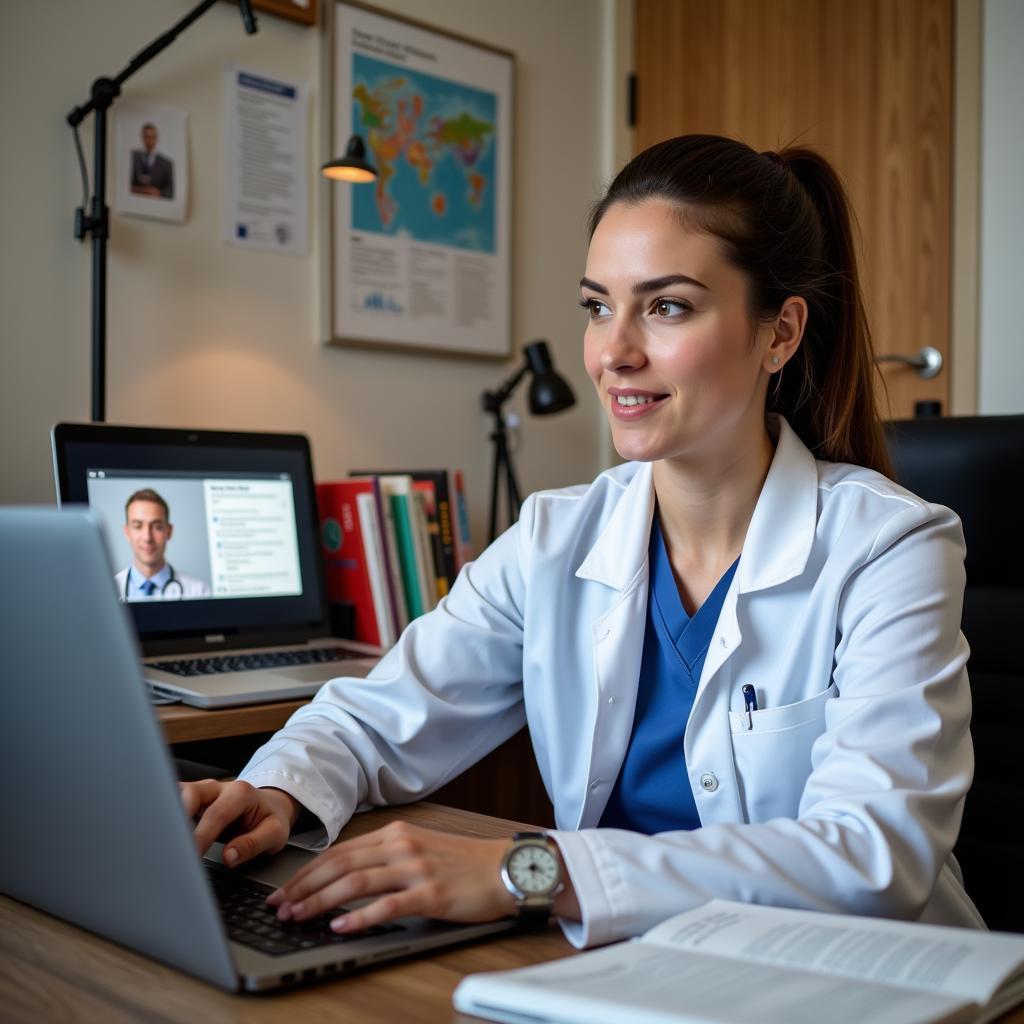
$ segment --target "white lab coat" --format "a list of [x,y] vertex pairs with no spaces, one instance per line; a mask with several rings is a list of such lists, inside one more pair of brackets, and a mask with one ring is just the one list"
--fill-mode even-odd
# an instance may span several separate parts
[[[966,643],[959,630],[964,579],[962,529],[951,510],[926,503],[873,471],[816,460],[784,421],[777,421],[778,445],[709,648],[685,736],[685,761],[702,828],[650,836],[596,827],[625,755],[631,730],[644,636],[648,588],[647,552],[654,497],[650,464],[626,464],[604,473],[589,485],[531,495],[519,521],[464,570],[437,610],[413,622],[366,680],[335,678],[253,757],[241,778],[288,791],[323,822],[328,843],[357,808],[417,800],[459,774],[526,723],[556,817],[558,842],[579,899],[583,924],[562,923],[570,940],[583,947],[638,934],[661,919],[716,897],[774,905],[983,927],[951,855],[973,769]],[[754,684],[760,707],[749,730],[740,687]]]

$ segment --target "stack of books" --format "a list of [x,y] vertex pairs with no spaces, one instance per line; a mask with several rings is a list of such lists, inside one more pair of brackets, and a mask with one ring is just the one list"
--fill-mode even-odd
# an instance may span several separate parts
[[355,471],[347,480],[317,484],[317,494],[328,601],[353,607],[352,639],[384,647],[392,646],[410,620],[431,610],[448,592],[462,566],[473,558],[463,473],[444,469],[386,472]]

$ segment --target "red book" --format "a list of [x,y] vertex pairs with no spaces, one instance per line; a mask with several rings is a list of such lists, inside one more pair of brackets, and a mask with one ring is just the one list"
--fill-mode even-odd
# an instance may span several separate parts
[[364,479],[317,484],[321,548],[324,561],[328,601],[351,604],[354,609],[354,633],[352,639],[374,645],[382,645],[382,640],[375,610],[373,593],[356,498],[361,493],[374,493],[374,482]]

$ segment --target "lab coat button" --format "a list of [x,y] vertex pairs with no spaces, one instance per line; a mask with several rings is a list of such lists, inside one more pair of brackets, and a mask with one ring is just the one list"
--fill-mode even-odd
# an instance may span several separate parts
[[618,697],[614,696],[609,696],[607,702],[610,706],[618,703]]
[[704,791],[711,793],[717,790],[719,783],[717,777],[711,773],[703,773],[700,779],[700,783]]
[[596,791],[601,785],[603,780],[596,778],[591,781],[590,786],[590,791]]
[[720,643],[722,647],[727,647],[728,643],[725,637],[721,635],[720,639]]

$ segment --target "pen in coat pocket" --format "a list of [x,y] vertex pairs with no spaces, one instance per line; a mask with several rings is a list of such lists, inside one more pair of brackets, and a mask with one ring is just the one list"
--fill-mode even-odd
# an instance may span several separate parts
[[750,684],[746,684],[742,686],[742,693],[748,718],[748,731],[753,729],[752,712],[758,710],[757,700],[754,686]]

